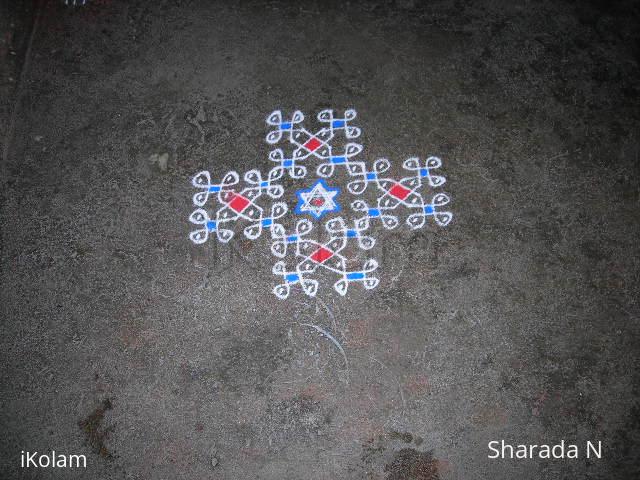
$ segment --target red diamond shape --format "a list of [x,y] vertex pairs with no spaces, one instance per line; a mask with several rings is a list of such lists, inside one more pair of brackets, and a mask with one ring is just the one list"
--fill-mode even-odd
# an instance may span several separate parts
[[310,203],[314,206],[322,206],[325,202],[323,198],[313,198]]
[[230,208],[239,213],[245,210],[250,203],[250,201],[246,198],[241,195],[237,194],[232,194],[233,196],[231,200],[228,204]]
[[408,195],[411,191],[400,184],[396,183],[389,191],[389,194],[401,200],[404,200]]
[[317,138],[313,137],[311,139],[307,141],[304,145],[305,148],[311,152],[315,151],[318,147],[319,148],[322,143],[317,139]]
[[310,257],[312,260],[318,263],[322,263],[331,258],[334,254],[332,251],[327,249],[323,247],[321,247],[315,251]]

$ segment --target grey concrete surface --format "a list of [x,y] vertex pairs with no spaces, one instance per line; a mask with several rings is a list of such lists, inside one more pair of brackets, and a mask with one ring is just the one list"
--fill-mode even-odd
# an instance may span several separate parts
[[[89,479],[631,479],[640,475],[638,382],[639,214],[638,6],[632,2],[427,2],[141,1],[97,0],[82,8],[69,8],[53,0],[41,2],[28,69],[17,89],[5,73],[3,106],[18,97],[15,127],[3,167],[2,208],[0,479]],[[192,175],[203,168],[220,175],[229,170],[268,169],[265,116],[276,108],[314,113],[325,107],[358,109],[365,159],[441,155],[455,219],[447,228],[379,232],[374,256],[381,262],[380,285],[371,292],[355,287],[342,299],[328,285],[313,300],[296,291],[286,302],[275,299],[267,239],[195,246],[188,241]],[[603,441],[603,459],[549,460],[489,460],[487,442],[502,439],[515,444]],[[20,468],[20,450],[87,454],[87,470]],[[300,323],[311,323],[330,330],[343,347],[349,365],[331,342]],[[170,154],[166,170],[148,159],[164,152]],[[203,110],[202,133],[187,119]]]

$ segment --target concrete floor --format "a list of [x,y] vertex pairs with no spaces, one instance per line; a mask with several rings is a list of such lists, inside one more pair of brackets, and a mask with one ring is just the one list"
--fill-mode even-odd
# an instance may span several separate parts
[[[4,149],[2,200],[1,396],[0,477],[4,479],[489,479],[630,479],[640,475],[639,288],[639,9],[633,2],[474,2],[444,1],[348,2],[96,0],[81,9],[50,0],[33,9],[4,4],[2,71]],[[370,292],[355,286],[343,299],[327,285],[314,300],[297,291],[285,302],[274,297],[268,240],[197,246],[188,241],[192,175],[205,167],[217,176],[231,170],[270,169],[264,117],[274,109],[301,109],[309,116],[325,107],[357,109],[367,161],[384,156],[398,162],[412,155],[441,155],[455,220],[445,229],[377,231],[380,286]],[[487,442],[504,439],[511,444],[602,441],[605,455],[599,460],[489,460]],[[20,469],[20,450],[87,454],[87,471]],[[300,323],[311,323],[331,331],[343,347],[349,365],[332,342]],[[167,170],[150,161],[151,154],[169,153]],[[189,120],[201,109],[203,135]],[[37,18],[30,50],[27,18]]]

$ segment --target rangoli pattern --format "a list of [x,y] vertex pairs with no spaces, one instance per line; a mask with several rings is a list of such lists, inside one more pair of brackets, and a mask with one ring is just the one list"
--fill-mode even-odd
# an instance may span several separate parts
[[[377,159],[370,165],[359,157],[363,150],[362,145],[353,141],[361,136],[361,129],[354,125],[356,110],[348,109],[340,116],[329,108],[318,113],[319,130],[311,131],[304,127],[304,115],[300,110],[285,118],[279,109],[271,113],[265,120],[270,129],[266,137],[267,143],[274,146],[267,158],[274,164],[265,177],[256,169],[246,172],[242,177],[235,171],[228,172],[219,183],[212,183],[210,172],[204,170],[194,176],[192,182],[197,191],[193,197],[193,203],[197,208],[188,219],[199,228],[190,232],[190,239],[197,244],[204,243],[213,236],[220,242],[228,243],[239,229],[247,239],[255,240],[268,231],[275,262],[272,273],[279,279],[272,292],[279,298],[286,299],[296,287],[309,296],[315,296],[320,288],[320,279],[328,275],[334,278],[333,289],[343,297],[352,283],[359,283],[366,289],[373,289],[380,283],[377,276],[378,262],[372,257],[354,267],[355,259],[348,257],[348,252],[371,249],[376,241],[370,233],[377,221],[386,229],[395,229],[404,223],[409,230],[421,229],[430,219],[437,226],[444,227],[452,221],[453,214],[445,208],[451,200],[446,193],[436,191],[447,182],[444,176],[437,174],[442,165],[441,158],[431,156],[423,160],[414,156],[401,163],[405,174],[398,179],[391,174],[392,164],[388,159]],[[294,195],[285,195],[283,184],[300,183]],[[339,170],[347,180],[344,192],[338,184]],[[292,216],[290,231],[285,226],[287,216]],[[311,235],[315,228],[325,240]],[[285,200],[294,201],[292,210]],[[205,209],[210,204],[216,205],[212,210]],[[320,231],[314,223],[322,223]]]

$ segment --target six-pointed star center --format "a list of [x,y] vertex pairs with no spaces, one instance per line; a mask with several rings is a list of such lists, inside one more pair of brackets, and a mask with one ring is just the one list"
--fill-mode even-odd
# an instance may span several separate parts
[[299,214],[308,213],[317,219],[321,218],[324,214],[331,212],[336,212],[340,210],[340,206],[337,202],[336,197],[339,193],[339,189],[329,187],[324,180],[320,179],[315,182],[311,187],[297,191],[298,203],[296,207],[295,212]]

